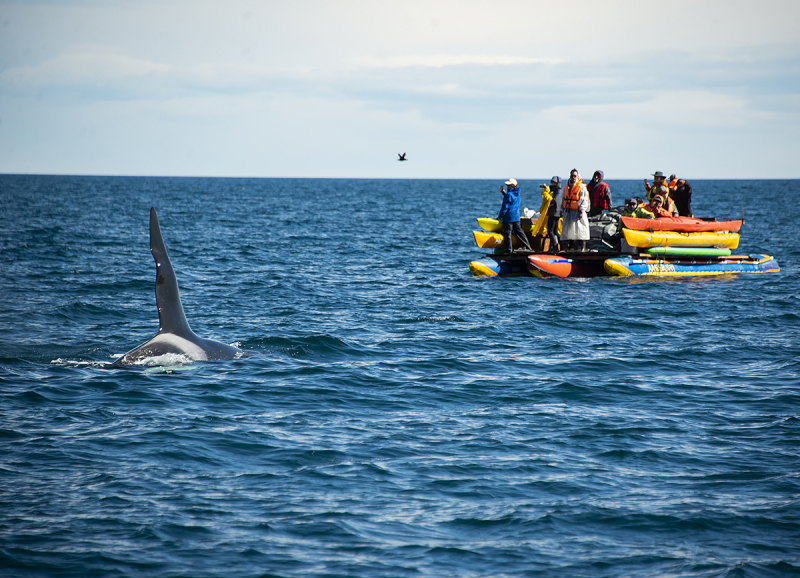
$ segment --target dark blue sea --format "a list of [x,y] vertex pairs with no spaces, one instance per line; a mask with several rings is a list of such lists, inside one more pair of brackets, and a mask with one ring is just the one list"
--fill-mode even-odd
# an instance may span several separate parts
[[[695,215],[745,219],[739,252],[773,254],[781,273],[674,279],[610,278],[578,279],[474,278],[467,263],[486,254],[471,239],[476,217],[497,215],[499,181],[153,178],[3,175],[0,184],[0,575],[18,577],[584,577],[762,577],[800,574],[800,290],[797,210],[800,181],[693,181]],[[247,355],[227,361],[107,368],[108,362],[152,337],[159,328],[147,223],[151,205],[157,209],[188,319],[196,334],[239,346]],[[641,193],[641,181],[610,181],[615,202]],[[522,181],[523,206],[539,209],[538,181]]]

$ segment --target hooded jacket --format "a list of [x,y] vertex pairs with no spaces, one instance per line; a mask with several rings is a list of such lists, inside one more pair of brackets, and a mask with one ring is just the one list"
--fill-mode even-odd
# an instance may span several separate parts
[[511,222],[520,221],[520,191],[518,186],[513,188],[509,187],[503,194],[503,200],[498,220],[505,222]]
[[604,172],[598,170],[593,174],[601,176],[599,180],[596,184],[593,179],[587,184],[587,188],[590,198],[591,206],[604,210],[610,210],[612,203],[610,189],[609,185],[603,181],[604,177]]

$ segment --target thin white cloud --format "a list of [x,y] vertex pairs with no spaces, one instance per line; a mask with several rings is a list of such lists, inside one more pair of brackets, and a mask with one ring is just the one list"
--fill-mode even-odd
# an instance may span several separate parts
[[526,65],[543,64],[556,64],[564,62],[561,58],[537,58],[500,55],[462,54],[434,54],[426,55],[418,54],[401,56],[380,58],[372,57],[365,57],[354,60],[356,63],[367,67],[393,69],[413,67],[421,67],[438,68],[469,65],[490,66]]
[[133,77],[141,77],[149,74],[164,75],[175,70],[172,66],[156,62],[134,58],[111,51],[105,47],[81,47],[34,65],[13,67],[0,73],[0,85],[12,89],[22,89],[39,88],[47,86],[83,86],[112,82]]
[[277,67],[241,61],[222,63],[174,64],[132,57],[107,46],[83,46],[70,48],[60,55],[29,65],[12,67],[0,72],[0,93],[5,92],[16,94],[47,89],[74,89],[85,91],[112,89],[119,93],[115,98],[140,98],[144,95],[161,95],[176,92],[189,92],[201,94],[205,91],[216,92],[238,92],[245,93],[261,91],[277,78],[283,83],[312,78],[313,68]]
[[560,123],[565,126],[586,126],[590,124],[608,125],[623,124],[639,126],[662,126],[674,130],[678,127],[739,127],[771,118],[769,113],[753,109],[747,100],[722,93],[707,91],[660,91],[648,99],[633,103],[585,104],[553,107],[542,113],[543,117],[554,123]]

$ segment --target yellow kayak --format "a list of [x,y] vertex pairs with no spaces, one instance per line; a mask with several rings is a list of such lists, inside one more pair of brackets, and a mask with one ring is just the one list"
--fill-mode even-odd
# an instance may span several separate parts
[[488,232],[484,231],[473,231],[473,235],[477,246],[480,248],[491,249],[497,247],[501,247],[503,244],[503,235],[499,233]]
[[739,245],[739,233],[715,232],[686,232],[664,231],[637,231],[625,228],[623,232],[628,245],[641,248],[662,247],[712,247],[734,249]]
[[477,222],[482,229],[488,232],[502,232],[503,228],[503,223],[497,219],[487,218],[477,218]]
[[[476,218],[479,225],[484,231],[502,233],[503,229],[503,222],[492,218]],[[531,219],[525,218],[520,218],[520,224],[524,232],[531,232],[538,221],[531,221]]]
[[[492,249],[498,247],[502,247],[504,236],[499,233],[494,233],[482,231],[473,231],[473,234],[476,244],[479,248]],[[517,237],[512,235],[512,247],[517,247],[521,246]]]

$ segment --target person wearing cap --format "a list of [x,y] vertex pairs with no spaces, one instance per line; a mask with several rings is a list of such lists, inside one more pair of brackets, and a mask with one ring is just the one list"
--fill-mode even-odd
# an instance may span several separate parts
[[673,194],[677,187],[677,182],[678,180],[676,174],[671,174],[668,181],[667,185],[670,192],[670,197]]
[[505,253],[513,253],[512,242],[512,235],[516,236],[524,247],[529,251],[531,250],[527,237],[520,225],[520,194],[518,185],[516,179],[511,178],[505,182],[506,187],[501,186],[500,190],[503,195],[503,200],[498,220],[503,222],[503,227],[504,245]]
[[652,199],[653,196],[659,192],[657,188],[661,186],[666,186],[665,181],[665,177],[661,171],[657,171],[653,174],[654,182],[651,186],[647,179],[644,179],[644,187],[646,191],[647,195],[646,197],[648,201]]
[[625,199],[625,207],[620,215],[620,216],[625,217],[651,219],[653,218],[653,214],[647,211],[645,206],[640,198]]
[[649,204],[646,208],[646,210],[653,214],[655,218],[670,217],[672,216],[672,213],[667,210],[663,208],[664,201],[664,197],[660,194],[654,194]]
[[590,200],[591,208],[588,216],[591,217],[603,214],[611,208],[612,204],[611,194],[609,185],[603,181],[604,177],[603,171],[595,171],[591,181],[588,183],[587,188]]
[[576,249],[582,251],[586,251],[586,242],[590,237],[590,232],[588,220],[588,212],[590,207],[588,191],[577,169],[573,169],[570,173],[570,177],[564,190],[561,208],[561,214],[563,218],[561,237],[561,241],[567,241],[567,249]]
[[550,237],[550,252],[555,253],[558,251],[560,234],[559,221],[561,220],[559,207],[563,201],[563,193],[561,184],[562,180],[558,175],[551,178],[549,189],[553,199],[548,209],[548,213],[547,230]]
[[557,252],[558,240],[558,228],[559,218],[557,212],[557,198],[560,192],[560,177],[553,177],[549,186],[545,184],[540,185],[543,200],[540,210],[540,216],[531,230],[531,237],[544,237],[548,236],[550,240],[550,252]]
[[681,216],[692,217],[693,213],[691,207],[692,186],[684,179],[678,179],[676,189],[670,195],[673,199],[679,215]]
[[[625,199],[625,206],[623,210],[620,214],[620,217],[628,217],[646,219],[654,219],[654,214],[648,211],[640,198],[636,197],[631,199]],[[620,218],[617,222],[616,233],[611,237],[616,240],[622,239],[623,234],[624,224]]]

